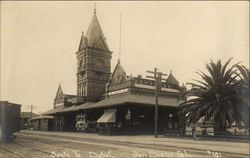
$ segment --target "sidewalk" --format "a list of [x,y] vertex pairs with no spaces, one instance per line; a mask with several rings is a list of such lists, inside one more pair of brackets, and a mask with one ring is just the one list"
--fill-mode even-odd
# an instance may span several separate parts
[[114,141],[127,142],[136,143],[158,145],[166,145],[173,146],[177,147],[181,149],[189,149],[211,151],[223,152],[234,153],[245,154],[249,154],[249,143],[237,142],[215,141],[201,140],[197,140],[181,138],[168,138],[161,136],[163,137],[156,138],[155,139],[153,135],[147,135],[125,136],[103,136],[96,134],[88,133],[66,132],[44,131],[31,131],[25,130],[20,132],[20,133],[29,134],[41,135],[52,136],[61,136],[79,138],[85,138],[101,140],[110,141]]

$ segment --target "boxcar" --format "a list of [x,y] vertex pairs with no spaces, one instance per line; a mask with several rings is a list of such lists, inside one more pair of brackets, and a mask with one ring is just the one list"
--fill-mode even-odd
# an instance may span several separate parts
[[11,103],[7,101],[0,101],[0,141],[3,142],[8,142],[12,141],[12,138],[13,132],[17,132],[20,131],[20,116],[21,106],[22,105],[18,104]]

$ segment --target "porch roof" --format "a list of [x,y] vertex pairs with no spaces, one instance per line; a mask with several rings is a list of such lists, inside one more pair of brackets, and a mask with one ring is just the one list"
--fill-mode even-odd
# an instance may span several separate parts
[[79,105],[74,105],[60,111],[59,112],[61,113],[66,112],[70,112],[77,111],[81,109],[92,105],[93,104],[95,103],[93,102],[86,102],[86,103]]
[[39,115],[41,116],[34,117],[29,120],[32,120],[45,119],[53,119],[53,116],[43,115]]
[[[154,106],[155,104],[155,98],[154,96],[142,95],[135,95],[129,94],[131,95],[126,95],[112,96],[89,106],[85,106],[79,109],[85,109],[102,108],[107,107],[124,104],[129,103],[142,104],[148,106]],[[165,97],[159,97],[158,101],[158,105],[160,106],[169,107],[176,107],[182,102],[178,102],[177,99],[178,98]]]
[[56,107],[43,113],[43,115],[50,115],[55,114],[67,108],[69,108],[62,105],[59,106],[56,106]]

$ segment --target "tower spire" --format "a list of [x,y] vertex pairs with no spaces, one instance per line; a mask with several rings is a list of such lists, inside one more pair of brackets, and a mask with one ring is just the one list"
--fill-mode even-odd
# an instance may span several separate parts
[[94,15],[96,15],[96,1],[94,4]]

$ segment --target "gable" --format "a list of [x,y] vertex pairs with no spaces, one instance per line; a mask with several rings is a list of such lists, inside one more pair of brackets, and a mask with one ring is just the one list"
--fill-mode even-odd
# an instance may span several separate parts
[[93,45],[94,48],[100,48],[98,49],[108,50],[107,45],[106,46],[105,42],[101,36],[99,36],[101,37],[97,39]]
[[84,48],[85,46],[86,48],[86,38],[84,37],[84,33],[81,38],[78,50],[80,50]]
[[119,60],[116,66],[112,75],[111,84],[115,84],[120,83],[126,81],[127,78],[125,70],[124,70],[120,64]]
[[172,73],[170,73],[170,74],[166,81],[167,84],[178,85],[179,85],[179,83],[175,77],[174,77]]
[[62,85],[59,85],[56,95],[55,99],[58,100],[58,99],[62,99],[64,96],[61,86]]

